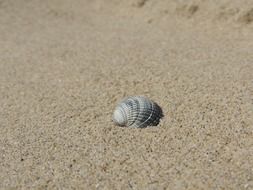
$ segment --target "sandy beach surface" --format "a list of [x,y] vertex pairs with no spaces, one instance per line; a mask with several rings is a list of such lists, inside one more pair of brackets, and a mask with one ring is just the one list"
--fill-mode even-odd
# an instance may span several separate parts
[[[188,0],[131,0],[127,1],[113,0],[0,0],[0,189],[117,189],[150,190],[171,189],[175,190],[194,189],[227,189],[253,189],[253,0]],[[145,95],[158,103],[162,108],[165,116],[158,126],[141,129],[124,128],[115,126],[112,121],[112,113],[117,103],[123,98],[132,95]]]

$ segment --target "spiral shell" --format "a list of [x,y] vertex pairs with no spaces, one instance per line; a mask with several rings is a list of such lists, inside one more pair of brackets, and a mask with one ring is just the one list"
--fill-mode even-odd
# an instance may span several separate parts
[[163,116],[163,114],[162,110],[159,105],[154,102],[143,96],[133,96],[127,98],[123,100],[117,105],[113,114],[113,120],[115,124],[119,126],[132,127],[143,128],[149,126],[155,126],[159,124],[160,120]]

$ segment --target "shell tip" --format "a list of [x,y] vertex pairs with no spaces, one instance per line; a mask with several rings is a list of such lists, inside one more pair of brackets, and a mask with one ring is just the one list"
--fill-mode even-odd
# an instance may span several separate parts
[[120,109],[116,109],[113,114],[113,119],[114,123],[120,126],[124,126],[126,123],[126,118],[124,118],[121,110]]

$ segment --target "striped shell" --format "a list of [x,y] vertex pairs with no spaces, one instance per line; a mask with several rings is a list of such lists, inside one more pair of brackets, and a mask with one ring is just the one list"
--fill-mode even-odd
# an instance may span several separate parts
[[113,120],[115,124],[119,126],[132,127],[143,128],[149,126],[154,126],[158,125],[160,120],[163,116],[162,110],[159,105],[154,102],[143,96],[133,96],[127,98],[123,100],[117,105],[113,114]]

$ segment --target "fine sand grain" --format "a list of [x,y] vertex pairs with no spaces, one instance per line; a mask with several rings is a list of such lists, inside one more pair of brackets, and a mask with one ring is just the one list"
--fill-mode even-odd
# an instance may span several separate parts
[[[131,0],[127,1],[111,0],[0,0],[0,189],[120,189],[149,190],[171,189],[175,190],[194,189],[236,189],[253,190],[253,0],[186,0]],[[163,109],[165,116],[159,126],[142,129],[121,128],[113,125],[111,120],[114,107],[123,97],[131,95],[144,95],[156,101]]]

